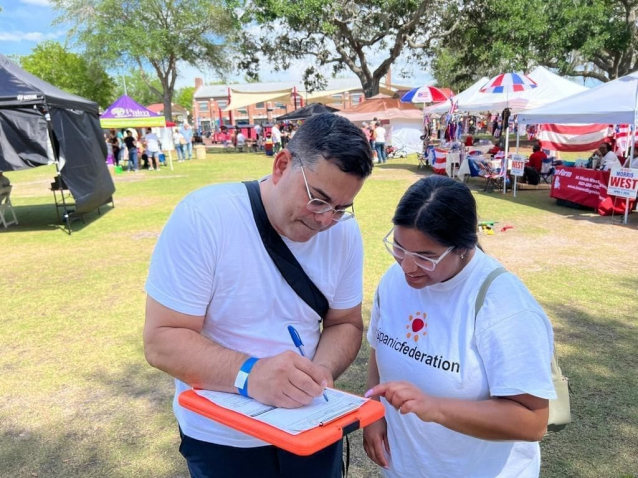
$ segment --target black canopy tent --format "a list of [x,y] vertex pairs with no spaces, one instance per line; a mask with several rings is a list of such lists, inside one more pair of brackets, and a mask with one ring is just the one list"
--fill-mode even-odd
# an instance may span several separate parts
[[75,200],[75,212],[79,214],[93,210],[111,201],[115,186],[106,165],[107,150],[99,120],[99,109],[96,103],[61,90],[23,70],[5,56],[0,53],[0,171],[15,171],[55,163],[58,171]]
[[291,112],[276,118],[277,121],[300,120],[307,119],[312,116],[324,113],[332,113],[338,111],[338,109],[318,103],[312,103],[303,107]]

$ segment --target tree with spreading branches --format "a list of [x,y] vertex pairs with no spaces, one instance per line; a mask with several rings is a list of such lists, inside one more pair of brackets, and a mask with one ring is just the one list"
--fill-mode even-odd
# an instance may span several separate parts
[[[111,68],[122,70],[137,70],[147,83],[149,89],[162,99],[166,117],[171,117],[173,97],[180,64],[189,64],[204,69],[210,69],[223,76],[230,70],[228,37],[238,25],[234,13],[234,0],[108,0],[52,0],[52,4],[59,14],[56,22],[71,23],[70,36],[86,49],[86,54]],[[153,76],[159,80],[161,88],[157,88],[152,82]],[[155,75],[148,75],[149,70]]]
[[309,90],[325,88],[325,69],[330,67],[333,76],[348,69],[357,76],[367,97],[378,94],[381,81],[400,56],[411,68],[415,62],[425,59],[435,46],[451,37],[458,25],[454,20],[462,6],[462,1],[412,0],[253,0],[246,3],[241,19],[248,27],[241,32],[241,42],[243,55],[239,64],[252,77],[256,77],[261,57],[268,59],[274,66],[274,70],[287,70],[293,60],[311,58],[313,63],[304,70],[304,83]]
[[551,2],[544,0],[472,0],[466,3],[457,22],[461,22],[454,42],[438,45],[432,57],[432,71],[437,80],[446,79],[452,84],[466,84],[482,75],[515,70],[529,71],[534,65],[542,65],[556,70],[566,76],[589,78],[604,82],[623,76],[638,69],[638,37],[637,24],[638,0],[555,0]]

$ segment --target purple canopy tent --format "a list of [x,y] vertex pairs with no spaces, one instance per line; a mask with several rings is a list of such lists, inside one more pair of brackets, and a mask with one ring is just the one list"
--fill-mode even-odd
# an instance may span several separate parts
[[[158,127],[165,128],[166,124],[165,117],[151,111],[138,103],[128,96],[123,95],[107,108],[100,117],[100,123],[103,128],[126,128],[149,127]],[[171,152],[172,146],[165,148],[169,152],[168,157],[171,171],[173,169],[173,165]]]
[[127,95],[123,95],[107,108],[100,117],[100,125],[104,128],[154,127],[165,127],[165,118],[149,110],[136,102]]

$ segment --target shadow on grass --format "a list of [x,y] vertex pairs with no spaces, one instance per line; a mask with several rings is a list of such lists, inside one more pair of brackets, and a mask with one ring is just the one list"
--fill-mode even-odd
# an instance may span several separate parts
[[[555,329],[559,363],[572,388],[571,402],[573,423],[560,433],[548,435],[542,442],[544,476],[566,477],[577,476],[603,477],[607,475],[605,470],[620,470],[628,476],[638,476],[638,457],[635,452],[638,448],[638,380],[635,363],[638,330],[635,324],[635,313],[610,310],[608,315],[600,316],[570,305],[552,303],[543,305],[549,316],[559,319]],[[634,279],[624,278],[617,281],[618,289],[635,290],[636,285]]]
[[[512,191],[508,189],[505,194],[500,190],[488,192],[484,192],[485,182],[482,178],[471,178],[467,184],[472,190],[477,192],[482,195],[495,199],[539,209],[559,215],[569,219],[580,221],[586,221],[599,224],[622,225],[622,215],[616,214],[613,218],[610,216],[600,216],[595,210],[587,208],[579,209],[564,206],[560,206],[556,203],[556,199],[550,197],[550,190],[544,189],[526,189],[517,191],[517,197],[513,197]],[[638,214],[629,214],[629,224],[626,226],[634,226],[638,225]]]
[[[0,234],[5,233],[20,233],[36,231],[52,231],[57,230],[68,234],[66,224],[62,220],[62,212],[60,209],[60,221],[56,213],[56,208],[54,204],[40,204],[36,205],[24,205],[12,206],[18,221],[18,225],[12,225],[5,229],[0,226]],[[71,228],[72,232],[78,232],[89,226],[97,219],[111,211],[114,207],[109,204],[100,207],[100,210],[91,211],[80,216],[73,216],[71,223]]]

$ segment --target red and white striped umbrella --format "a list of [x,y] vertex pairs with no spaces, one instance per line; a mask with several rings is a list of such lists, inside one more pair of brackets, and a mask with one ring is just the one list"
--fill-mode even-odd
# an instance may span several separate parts
[[499,74],[486,83],[479,91],[482,93],[493,93],[518,92],[536,88],[537,86],[536,82],[526,75],[515,73],[507,73],[503,74]]
[[442,89],[432,86],[424,86],[422,87],[412,89],[402,96],[401,101],[404,102],[419,103],[442,102],[446,101],[453,93],[452,91],[446,88]]

